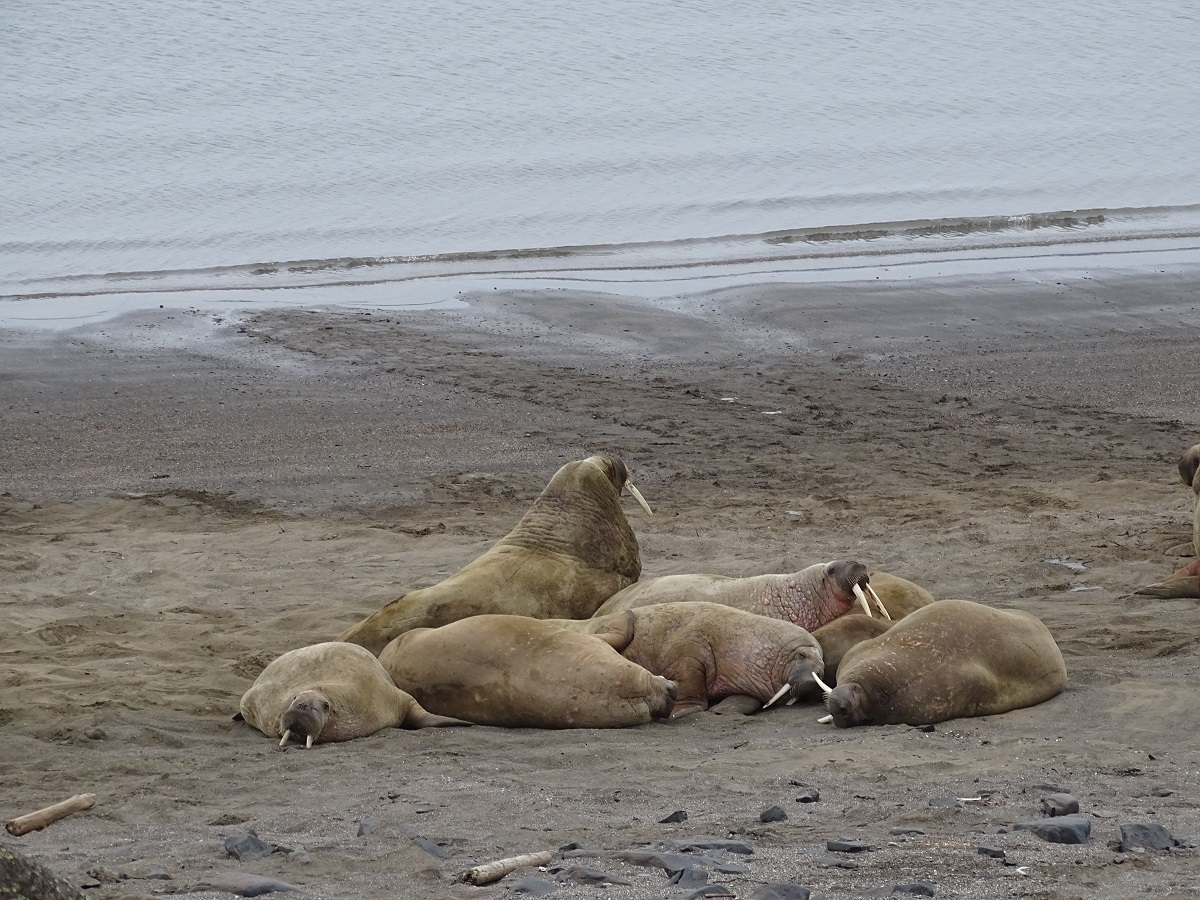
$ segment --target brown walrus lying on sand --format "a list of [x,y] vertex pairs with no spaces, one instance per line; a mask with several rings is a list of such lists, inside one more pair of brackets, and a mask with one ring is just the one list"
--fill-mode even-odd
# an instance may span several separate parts
[[846,653],[837,671],[837,687],[823,685],[829,717],[837,727],[873,724],[931,724],[955,718],[995,714],[1038,704],[1058,694],[1066,684],[1066,671],[1062,655],[1046,626],[1031,614],[1017,610],[996,609],[964,600],[939,600],[894,623],[884,634],[856,645]]
[[549,620],[552,624],[604,638],[627,659],[678,684],[678,691],[671,719],[708,709],[709,703],[731,696],[747,696],[768,705],[809,685],[815,686],[812,673],[821,671],[823,664],[819,645],[807,631],[791,622],[770,618],[723,605],[701,601],[657,604],[580,621]]
[[1193,540],[1193,551],[1196,558],[1192,562],[1168,576],[1165,580],[1142,588],[1133,593],[1140,595],[1145,595],[1163,599],[1178,598],[1200,598],[1200,478],[1196,477],[1200,467],[1200,443],[1188,449],[1180,459],[1178,469],[1183,482],[1191,489],[1194,495]]
[[344,741],[367,736],[386,727],[422,728],[467,725],[472,723],[429,713],[414,698],[397,687],[376,657],[360,646],[341,642],[329,642],[291,650],[270,663],[240,700],[240,714],[248,723],[270,737],[282,736],[280,746],[285,745],[291,735],[307,744]]
[[[796,573],[735,578],[717,575],[672,575],[649,579],[629,586],[607,600],[594,614],[600,616],[661,603],[703,601],[722,604],[772,618],[785,620],[811,631],[847,612],[858,602],[868,616],[871,612],[863,588],[869,584],[867,567],[853,560],[840,560],[808,567]],[[885,609],[877,596],[874,601],[881,612]]]
[[[483,615],[462,619],[435,629],[412,629],[386,645],[379,659],[397,685],[413,694],[427,709],[482,725],[543,728],[614,728],[642,724],[669,716],[677,691],[676,684],[625,659],[611,644],[598,637],[569,630],[543,620],[511,615]],[[625,632],[610,638],[619,644],[629,643]]]
[[463,618],[485,614],[509,614],[540,618],[588,618],[610,596],[638,579],[641,569],[639,546],[621,508],[621,492],[626,486],[647,512],[651,509],[630,481],[627,468],[620,458],[597,455],[562,466],[514,529],[481,556],[441,583],[403,595],[339,636],[338,640],[359,644],[378,655],[389,641],[413,628],[440,626]]

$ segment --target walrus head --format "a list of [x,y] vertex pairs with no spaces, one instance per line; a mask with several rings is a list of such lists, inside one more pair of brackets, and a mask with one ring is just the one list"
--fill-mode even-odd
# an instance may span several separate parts
[[818,647],[804,647],[793,654],[784,677],[784,683],[772,697],[763,705],[764,710],[785,696],[788,696],[787,705],[792,705],[799,698],[811,693],[814,680],[825,670],[821,651]]
[[868,699],[864,690],[858,683],[852,682],[836,686],[825,698],[826,707],[834,725],[840,728],[847,728],[862,724],[868,721],[870,717]]
[[298,694],[281,717],[280,729],[283,734],[279,745],[284,747],[293,732],[298,738],[304,736],[306,748],[310,748],[323,729],[330,714],[331,705],[328,699],[318,691],[308,690]]
[[1188,449],[1180,459],[1178,466],[1179,473],[1184,483],[1196,490],[1198,486],[1195,482],[1195,475],[1200,466],[1200,443]]
[[625,463],[618,457],[611,457],[603,455],[593,455],[582,462],[598,467],[614,486],[619,494],[626,488],[647,514],[653,516],[652,511],[644,497],[630,479],[630,473]]

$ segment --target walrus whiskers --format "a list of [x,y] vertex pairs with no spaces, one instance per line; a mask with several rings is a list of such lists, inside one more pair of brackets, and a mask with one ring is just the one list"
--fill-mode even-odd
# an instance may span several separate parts
[[629,490],[631,494],[647,514],[652,517],[653,512],[641,493],[632,482],[627,479],[625,485]]
[[868,617],[874,617],[861,586],[858,584],[854,584],[852,589],[854,594]]
[[285,746],[290,736],[290,730],[285,729],[279,744],[280,748],[281,747]]
[[768,708],[786,694],[791,687],[791,685],[785,683],[762,708],[764,710]]
[[828,685],[814,672],[813,677],[816,682],[827,698],[829,696],[833,689]]
[[878,609],[884,618],[891,622],[892,617],[872,586],[868,582],[867,589],[870,593]]

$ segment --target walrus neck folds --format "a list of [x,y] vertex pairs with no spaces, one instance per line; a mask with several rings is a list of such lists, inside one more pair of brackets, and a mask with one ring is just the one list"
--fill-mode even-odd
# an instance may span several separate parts
[[761,614],[790,621],[811,632],[848,611],[855,602],[854,596],[843,590],[837,582],[827,576],[825,564],[819,564],[790,575],[763,576],[759,601]]

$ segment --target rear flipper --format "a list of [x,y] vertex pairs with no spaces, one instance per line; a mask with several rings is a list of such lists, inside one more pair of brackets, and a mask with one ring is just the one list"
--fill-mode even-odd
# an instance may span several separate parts
[[1148,596],[1163,599],[1188,598],[1200,599],[1200,557],[1170,575],[1164,581],[1146,586],[1134,592],[1131,596]]

